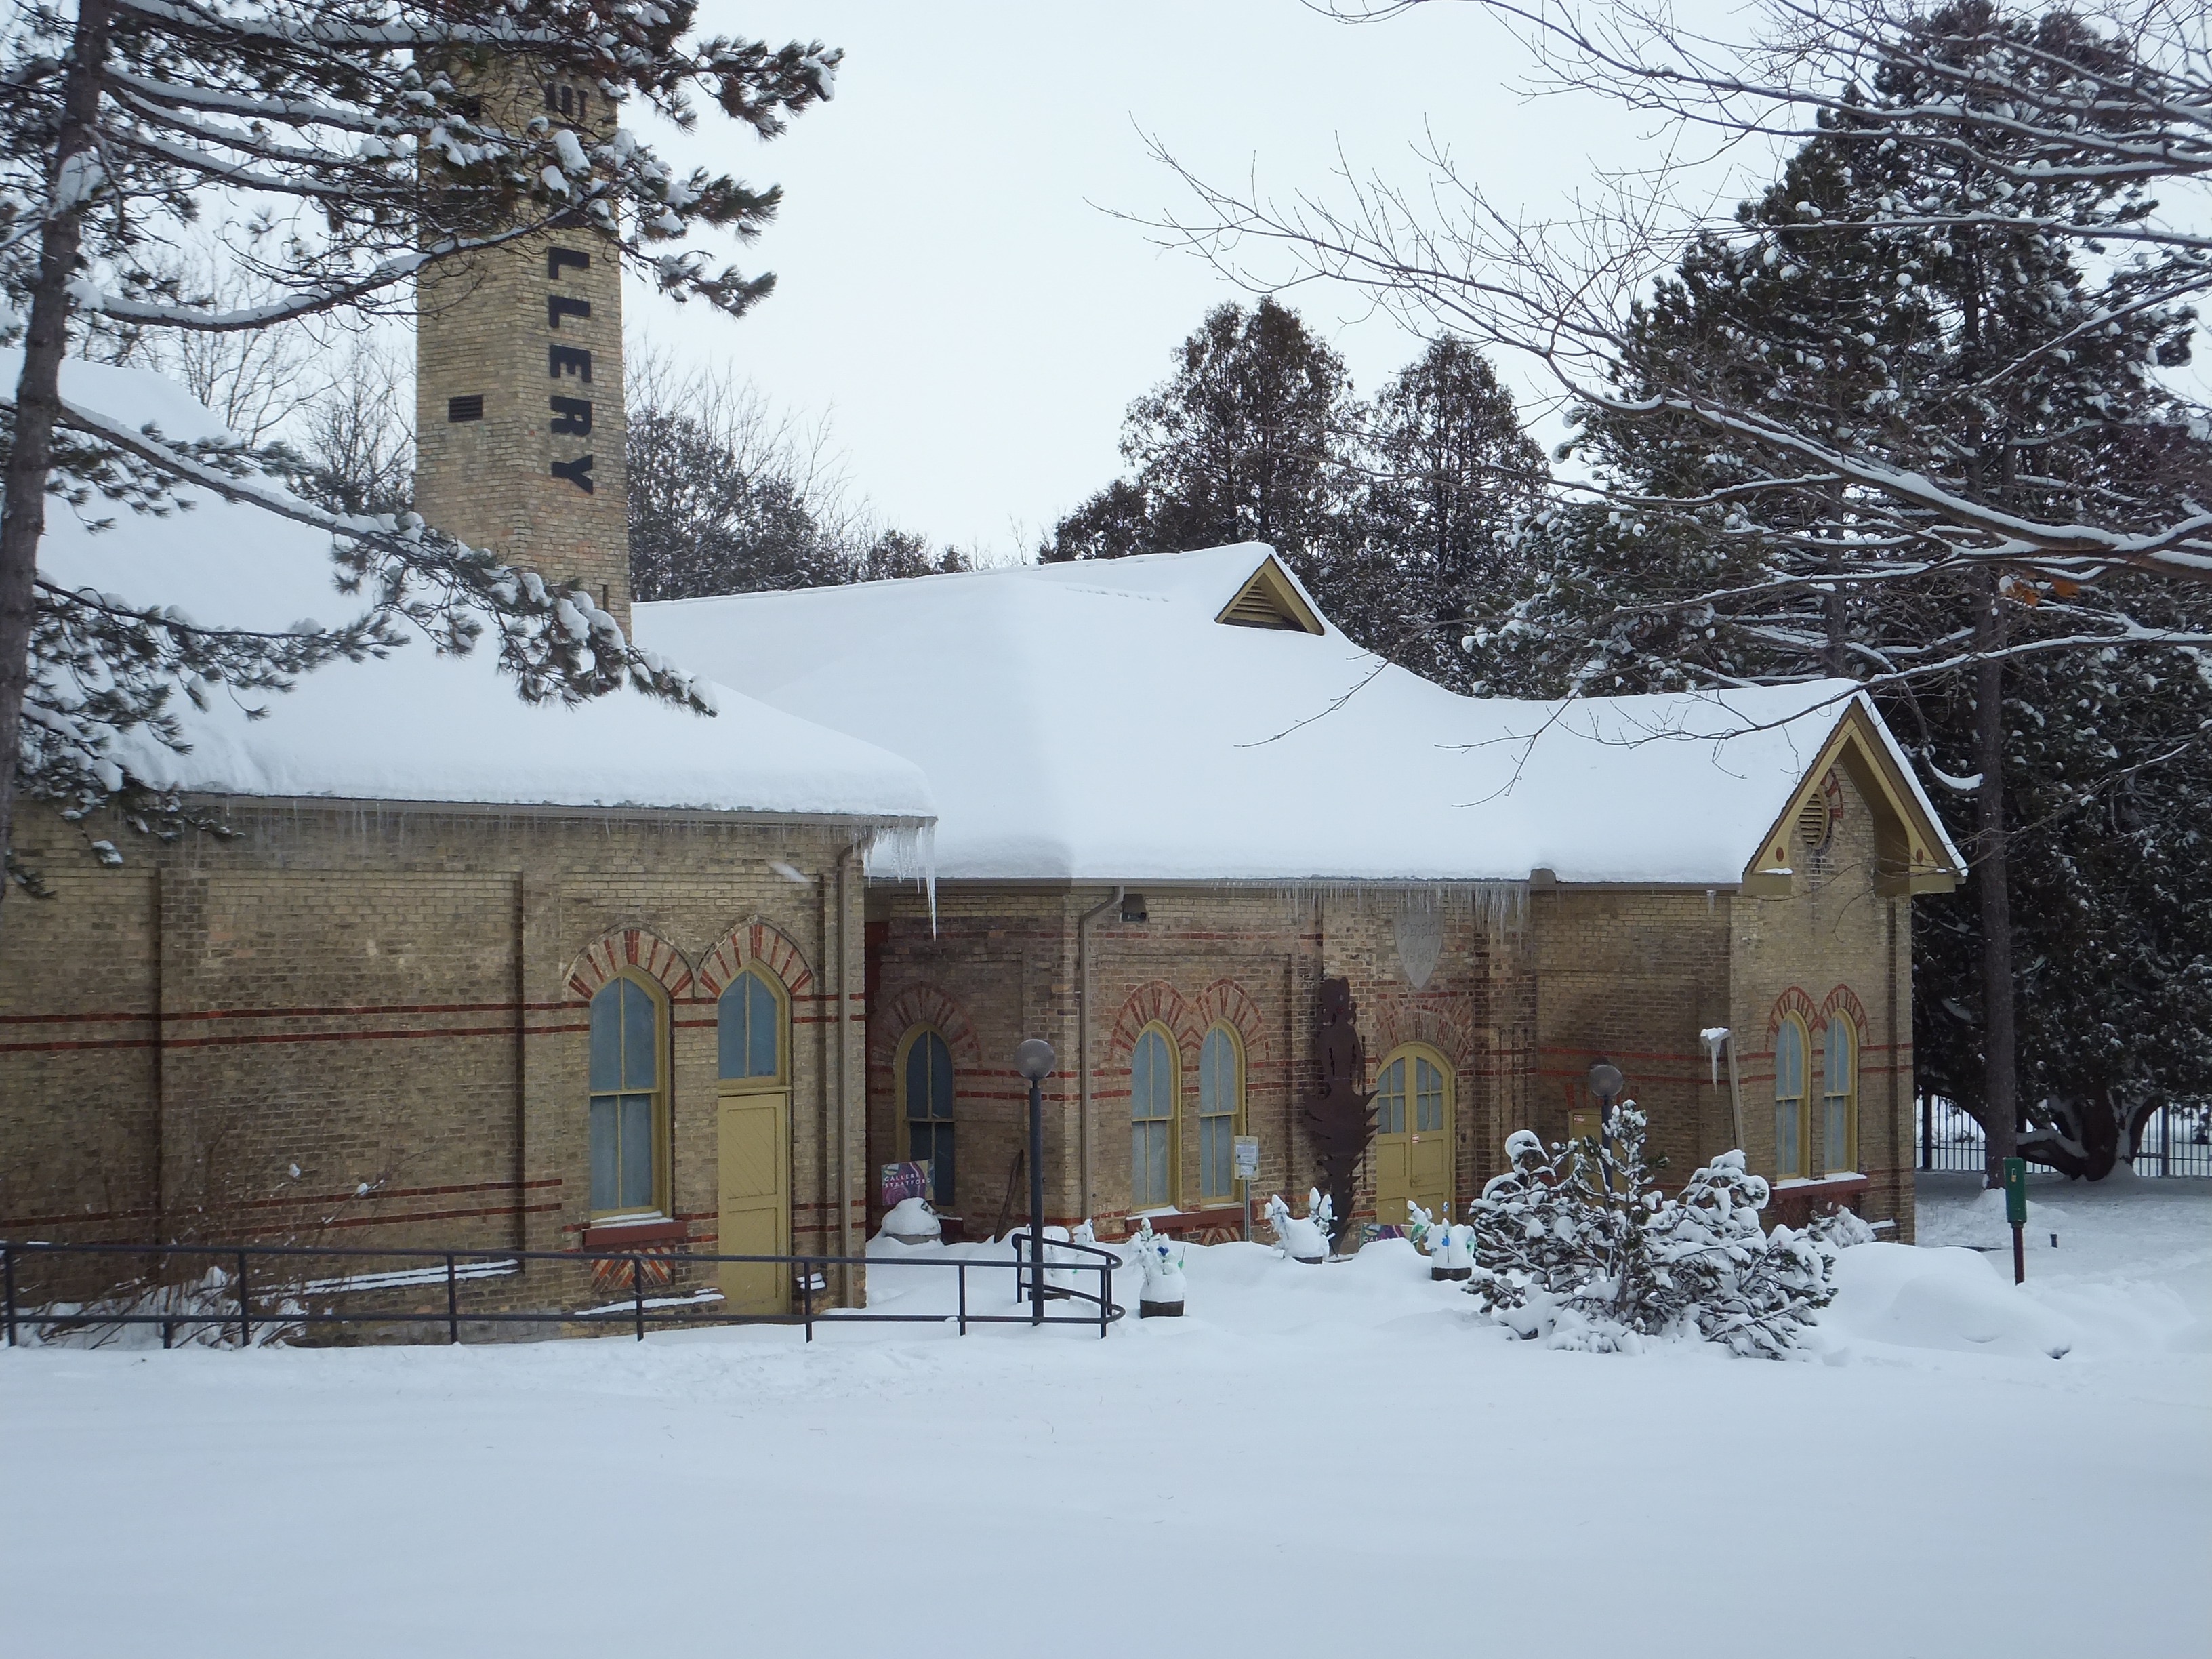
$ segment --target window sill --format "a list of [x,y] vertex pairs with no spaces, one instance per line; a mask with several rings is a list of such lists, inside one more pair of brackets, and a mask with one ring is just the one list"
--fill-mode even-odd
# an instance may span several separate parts
[[582,1236],[582,1248],[587,1250],[611,1250],[688,1241],[688,1224],[662,1217],[647,1217],[632,1220],[611,1221],[587,1225]]
[[1870,1184],[1870,1177],[1856,1172],[1839,1172],[1820,1177],[1795,1177],[1777,1181],[1771,1185],[1773,1192],[1799,1195],[1812,1192],[1839,1191],[1854,1192],[1866,1189]]

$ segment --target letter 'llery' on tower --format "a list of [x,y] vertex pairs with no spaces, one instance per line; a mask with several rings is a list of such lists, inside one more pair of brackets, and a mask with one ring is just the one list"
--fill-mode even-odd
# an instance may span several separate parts
[[[420,283],[417,330],[417,509],[428,523],[552,580],[580,580],[628,631],[630,624],[619,257],[606,237],[580,222],[436,265]],[[486,116],[517,131],[537,115],[574,131],[586,145],[602,143],[616,127],[615,107],[593,87],[556,78],[517,56],[465,74],[476,83]]]

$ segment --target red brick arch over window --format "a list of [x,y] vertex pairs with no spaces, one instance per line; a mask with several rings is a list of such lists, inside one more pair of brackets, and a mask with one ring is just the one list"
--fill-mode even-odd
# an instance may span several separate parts
[[1778,997],[1771,1011],[1767,1035],[1770,1040],[1770,1047],[1785,1016],[1794,1012],[1804,1021],[1808,1032],[1817,1028],[1822,1018],[1822,1012],[1803,989],[1793,986]]
[[1380,1066],[1393,1051],[1407,1043],[1423,1043],[1446,1057],[1456,1073],[1466,1073],[1474,1063],[1472,1034],[1466,1026],[1425,1006],[1377,1000],[1361,1011],[1363,1018],[1371,1018],[1370,1029],[1364,1042],[1370,1066]]
[[935,987],[925,984],[905,988],[888,1001],[870,1020],[872,1063],[885,1066],[891,1065],[898,1044],[917,1024],[934,1028],[945,1039],[958,1071],[970,1075],[983,1069],[982,1055],[971,1023],[957,1001]]
[[798,945],[773,925],[757,919],[732,929],[702,957],[697,972],[697,998],[701,1001],[714,1002],[746,969],[757,967],[779,981],[793,1003],[813,995],[813,971]]
[[1252,997],[1234,980],[1223,979],[1207,987],[1199,996],[1194,1008],[1194,1022],[1201,1035],[1217,1024],[1226,1024],[1237,1032],[1247,1064],[1267,1060],[1268,1048],[1267,1024]]
[[1867,1012],[1860,999],[1847,986],[1838,984],[1828,995],[1820,1009],[1820,1021],[1824,1025],[1827,1017],[1836,1012],[1842,1012],[1853,1022],[1863,1041],[1869,1028]]
[[608,981],[631,969],[659,983],[672,1001],[682,1000],[692,991],[695,973],[681,951],[647,928],[631,927],[611,932],[594,942],[575,958],[566,982],[568,991],[578,1000],[588,1002]]
[[1127,1063],[1139,1036],[1146,1025],[1156,1023],[1165,1026],[1176,1042],[1180,1066],[1195,1066],[1206,1027],[1191,1006],[1173,987],[1163,981],[1152,981],[1139,988],[1125,1002],[1113,1028],[1108,1045],[1108,1060]]

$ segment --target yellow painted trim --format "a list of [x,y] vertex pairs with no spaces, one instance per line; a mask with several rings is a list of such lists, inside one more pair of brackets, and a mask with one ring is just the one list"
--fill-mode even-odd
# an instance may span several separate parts
[[1792,889],[1796,820],[1808,799],[1820,788],[1830,769],[1841,766],[1875,816],[1879,865],[1875,889],[1887,896],[1952,890],[1965,873],[1946,860],[1941,831],[1924,811],[1864,708],[1854,702],[1848,708],[1784,808],[1768,829],[1743,876],[1743,892],[1753,896],[1787,896]]
[[[1456,1210],[1459,1205],[1456,1127],[1456,1069],[1447,1057],[1431,1044],[1410,1041],[1390,1049],[1376,1072],[1379,1098],[1381,1080],[1393,1064],[1418,1058],[1429,1060],[1437,1068],[1443,1082],[1443,1126],[1441,1132],[1426,1132],[1410,1127],[1401,1133],[1408,1138],[1423,1133],[1439,1133],[1446,1146],[1445,1170],[1446,1203]],[[1409,1066],[1407,1099],[1409,1126],[1418,1123],[1418,1074]],[[1380,1194],[1376,1194],[1377,1219],[1382,1222]],[[1378,1143],[1387,1138],[1378,1129],[1373,1139]],[[1402,1216],[1390,1220],[1390,1224],[1403,1224]]]
[[1780,1167],[1778,1134],[1771,1149],[1775,1155],[1775,1180],[1810,1178],[1812,1146],[1811,1091],[1814,1081],[1815,1054],[1808,1023],[1794,1010],[1782,1014],[1778,1028],[1776,1050],[1778,1057],[1778,1037],[1780,1026],[1793,1027],[1798,1035],[1802,1073],[1800,1094],[1787,1097],[1780,1093],[1780,1068],[1778,1057],[1775,1067],[1777,1092],[1773,1101],[1778,1113],[1784,1103],[1794,1100],[1796,1105],[1799,1156],[1799,1167],[1785,1171]]
[[[1234,1080],[1234,1102],[1230,1114],[1231,1139],[1245,1133],[1248,1087],[1247,1055],[1241,1032],[1227,1020],[1216,1020],[1200,1037],[1198,1058],[1200,1073],[1199,1110],[1194,1114],[1194,1126],[1204,1123],[1204,1070],[1206,1045],[1217,1032],[1226,1036],[1233,1058]],[[1201,1165],[1199,1176],[1200,1189],[1194,1195],[1201,1205],[1237,1196],[1232,1152],[1231,1192],[1207,1195],[1203,1190],[1204,1172]]]
[[1845,1095],[1845,1113],[1850,1158],[1839,1164],[1826,1140],[1826,1105],[1832,1093],[1828,1087],[1827,1048],[1824,1029],[1821,1049],[1821,1094],[1822,1171],[1858,1170],[1859,1092],[1861,1063],[1865,1036],[1850,1014],[1840,1006],[1829,1012],[1829,1023],[1840,1023],[1847,1033],[1850,1047],[1850,1085]]
[[[1167,1122],[1170,1156],[1165,1198],[1138,1200],[1133,1188],[1133,1148],[1131,1208],[1152,1207],[1163,1203],[1180,1206],[1183,1190],[1182,1056],[1172,1030],[1162,1021],[1147,1022],[1139,1032],[1131,1049],[1130,1120],[1133,1140],[1133,1125],[1138,1122]],[[1137,1048],[1147,1034],[1158,1032],[1165,1048],[1170,1080],[1170,1109],[1168,1117],[1138,1119],[1134,1113],[1133,1058]]]
[[[755,963],[741,970],[715,1000],[717,1097],[787,1091],[791,1088],[793,1031],[788,989],[775,975]],[[778,1069],[774,1076],[728,1079],[719,1077],[720,1010],[724,1000],[750,975],[769,987],[775,1000],[779,1026],[777,1050]]]
[[[1326,633],[1325,625],[1300,594],[1273,555],[1267,556],[1217,615],[1215,621],[1231,626],[1273,627],[1320,635]],[[1234,617],[1231,613],[1249,602],[1272,611],[1279,620],[1269,624]]]
[[[629,1206],[587,1210],[590,1220],[672,1215],[671,1170],[672,1152],[671,1076],[673,1067],[672,1008],[664,987],[641,970],[626,967],[599,988],[591,1000],[593,1003],[619,981],[628,981],[645,989],[655,1010],[656,1085],[653,1091],[653,1203],[647,1211]],[[590,1193],[589,1103],[596,1093],[589,1088],[588,1032],[586,1037],[586,1194]],[[608,1092],[617,1096],[637,1093],[635,1090],[621,1089]]]

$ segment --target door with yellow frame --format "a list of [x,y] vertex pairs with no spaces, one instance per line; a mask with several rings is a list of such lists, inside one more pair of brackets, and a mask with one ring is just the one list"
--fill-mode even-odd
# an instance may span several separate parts
[[[790,1250],[789,1191],[790,1031],[787,999],[781,986],[759,969],[747,969],[721,994],[717,1009],[720,1254],[780,1255]],[[783,1264],[722,1263],[720,1281],[729,1312],[779,1313],[787,1311],[792,1284]]]
[[1376,1180],[1376,1216],[1380,1224],[1403,1226],[1407,1221],[1409,1200],[1435,1216],[1441,1215],[1453,1196],[1454,1075],[1442,1054],[1425,1045],[1408,1045],[1392,1052],[1378,1075],[1373,1155]]

